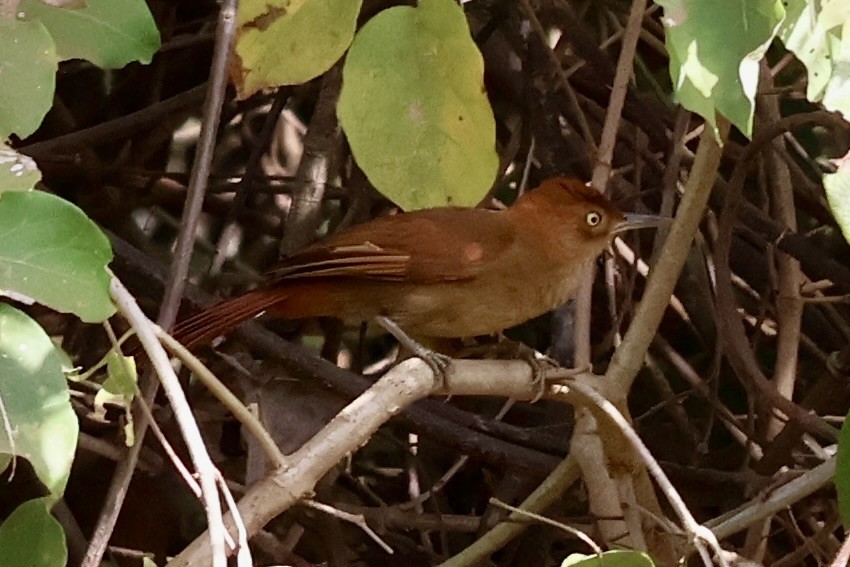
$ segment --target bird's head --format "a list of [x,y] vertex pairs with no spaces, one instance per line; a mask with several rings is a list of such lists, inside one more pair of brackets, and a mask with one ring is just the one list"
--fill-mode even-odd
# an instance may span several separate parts
[[522,196],[515,205],[518,210],[530,213],[529,218],[533,219],[536,215],[541,222],[541,215],[557,218],[561,240],[565,247],[573,249],[577,246],[584,247],[593,254],[598,254],[607,246],[615,235],[634,229],[662,226],[670,222],[669,218],[657,216],[622,212],[602,194],[574,178],[564,177],[557,177],[546,180],[537,188]]

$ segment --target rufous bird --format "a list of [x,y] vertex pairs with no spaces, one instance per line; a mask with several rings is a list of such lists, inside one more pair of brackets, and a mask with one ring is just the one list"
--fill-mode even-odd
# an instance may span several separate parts
[[[595,260],[617,234],[636,228],[658,226],[668,219],[646,215],[624,214],[600,193],[573,178],[556,177],[519,197],[511,207],[497,211],[473,208],[434,208],[381,217],[329,236],[286,259],[268,275],[267,283],[258,289],[230,298],[179,323],[172,334],[188,347],[206,343],[262,312],[290,319],[334,317],[350,324],[376,320],[404,342],[404,334],[423,339],[470,337],[493,334],[526,321],[561,305],[574,295],[584,267]],[[414,353],[421,356],[425,351],[414,348]]]

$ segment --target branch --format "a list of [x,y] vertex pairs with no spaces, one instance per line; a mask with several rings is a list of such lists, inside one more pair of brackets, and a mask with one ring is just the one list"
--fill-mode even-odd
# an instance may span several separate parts
[[[135,331],[160,380],[173,411],[198,475],[209,526],[208,539],[211,556],[206,563],[219,567],[225,567],[227,563],[224,544],[225,536],[221,508],[216,481],[218,472],[207,452],[200,431],[175,373],[166,354],[156,336],[153,323],[145,316],[132,296],[117,278],[113,278],[110,284],[110,294],[119,310]],[[140,446],[142,439],[136,439],[136,446]],[[86,560],[92,555],[90,547]]]
[[[587,404],[599,408],[606,417],[613,423],[628,442],[633,450],[639,455],[680,519],[692,542],[699,551],[702,558],[706,557],[704,544],[708,544],[718,558],[722,559],[721,549],[714,534],[695,520],[680,495],[627,420],[612,403],[607,400],[591,387],[576,380],[569,383],[568,387],[587,398]],[[710,560],[707,565],[711,566]]]
[[626,28],[623,34],[622,44],[605,120],[596,157],[596,163],[593,170],[591,185],[599,191],[604,192],[611,173],[613,153],[617,138],[621,116],[629,84],[633,71],[637,42],[640,35],[642,19],[647,5],[646,0],[633,0]]
[[[645,355],[661,321],[690,250],[694,235],[702,219],[720,161],[722,151],[710,129],[705,129],[702,134],[688,181],[684,190],[684,195],[657,263],[649,276],[644,294],[622,343],[615,352],[607,371],[604,381],[612,385],[615,390],[628,391],[643,363]],[[729,123],[721,118],[717,125],[723,139],[728,132]]]
[[[478,564],[486,559],[497,550],[502,548],[510,541],[524,531],[527,526],[521,523],[524,516],[517,513],[512,513],[502,522],[487,532],[476,541],[454,556],[442,563],[439,567],[461,567]],[[580,470],[574,457],[568,456],[552,472],[518,507],[531,513],[541,512],[556,501],[562,494],[580,478]]]
[[[625,544],[636,549],[646,549],[646,542],[639,526],[631,525],[621,519],[624,515],[616,483],[605,464],[605,449],[594,417],[589,411],[577,411],[576,424],[571,443],[572,451],[583,472],[583,476],[587,485],[591,511],[599,520],[598,525],[604,541],[610,545],[626,534]],[[596,190],[605,193],[611,170],[611,165],[624,103],[633,71],[637,43],[640,33],[643,15],[646,8],[646,0],[633,0],[627,24],[625,29],[608,107],[598,149],[596,153],[591,184]],[[583,275],[576,301],[575,336],[575,365],[580,366],[591,363],[590,329],[591,325],[591,303],[593,272],[592,266]]]
[[720,539],[725,539],[745,529],[751,525],[784,510],[830,483],[834,477],[836,466],[836,458],[834,457],[807,472],[784,485],[778,488],[772,489],[768,496],[758,495],[747,503],[704,524]]
[[723,210],[721,214],[715,251],[717,309],[718,333],[722,341],[725,355],[738,376],[754,386],[766,402],[784,413],[791,419],[798,422],[807,432],[819,435],[834,441],[837,437],[837,431],[817,416],[811,414],[780,394],[764,374],[752,351],[746,347],[749,343],[740,314],[736,312],[729,257],[732,239],[732,228],[736,218],[736,210],[741,198],[741,190],[747,174],[749,162],[756,153],[782,133],[800,125],[825,120],[823,113],[806,113],[785,118],[768,126],[750,143],[744,155],[739,159],[731,176]]
[[39,160],[53,157],[63,149],[84,146],[95,146],[119,140],[138,133],[143,128],[159,124],[164,117],[186,108],[193,107],[202,100],[209,87],[207,82],[172,97],[127,115],[97,125],[48,140],[27,145],[19,148],[20,152]]
[[157,326],[155,330],[157,337],[174,356],[178,357],[237,420],[253,435],[260,445],[267,458],[278,467],[286,467],[289,463],[266,428],[236,396],[196,357],[174,338]]
[[[289,457],[291,467],[274,471],[251,487],[238,504],[249,536],[255,534],[270,520],[310,494],[318,480],[341,460],[364,444],[380,426],[416,401],[432,394],[475,395],[497,395],[529,400],[537,395],[539,388],[534,382],[532,369],[524,361],[478,361],[456,360],[447,369],[446,382],[450,391],[439,391],[432,372],[424,362],[415,358],[403,362],[393,368],[370,388],[347,406],[310,440]],[[175,566],[209,564],[210,557],[205,535],[201,535],[169,564]],[[226,517],[226,524],[231,527],[230,519]]]

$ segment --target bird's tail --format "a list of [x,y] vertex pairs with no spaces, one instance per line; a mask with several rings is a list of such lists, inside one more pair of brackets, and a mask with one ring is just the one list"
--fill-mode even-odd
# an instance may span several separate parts
[[187,348],[191,348],[208,343],[217,337],[235,328],[239,325],[284,300],[279,289],[270,288],[256,290],[233,298],[227,299],[188,318],[177,323],[171,334]]

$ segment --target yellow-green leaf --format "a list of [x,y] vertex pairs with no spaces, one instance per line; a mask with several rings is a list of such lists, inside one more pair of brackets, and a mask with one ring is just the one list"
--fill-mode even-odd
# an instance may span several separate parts
[[0,140],[13,132],[21,137],[27,137],[37,129],[45,115],[52,105],[55,87],[55,76],[59,61],[53,39],[42,22],[0,18],[0,90]]
[[338,114],[358,164],[379,191],[406,210],[446,205],[469,206],[478,204],[490,189],[497,173],[498,159],[495,149],[495,124],[492,110],[484,90],[482,57],[471,37],[463,9],[452,0],[421,0],[417,7],[398,6],[385,10],[370,20],[358,33],[347,56],[343,71],[343,86],[338,105]]
[[240,98],[245,98],[262,89],[306,82],[325,72],[341,57],[352,41],[362,0],[243,0],[239,6],[233,78]]

